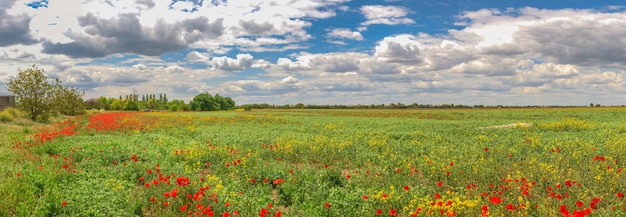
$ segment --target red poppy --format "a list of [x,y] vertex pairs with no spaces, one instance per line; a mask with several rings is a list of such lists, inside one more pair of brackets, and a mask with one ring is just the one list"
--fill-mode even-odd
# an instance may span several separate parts
[[62,201],[61,206],[63,207],[67,205],[67,202],[66,201]]
[[506,209],[509,210],[515,210],[515,207],[511,204],[510,203],[506,205]]
[[362,200],[367,200],[368,198],[367,194],[366,196],[365,194],[362,198],[364,199]]
[[618,192],[617,195],[618,198],[623,198],[624,197],[624,193],[620,192]]
[[392,216],[396,216],[397,215],[397,211],[396,210],[392,208],[389,212],[389,215]]
[[575,205],[581,208],[583,208],[583,202],[582,201],[578,201],[574,204],[577,204]]
[[601,202],[600,201],[600,198],[593,198],[590,204],[590,207],[593,209],[597,209],[597,203]]
[[325,207],[330,208],[331,206],[329,202],[325,202],[324,205]]
[[153,197],[149,200],[152,202],[155,202],[156,200],[157,199]]
[[409,191],[410,189],[411,188],[407,185],[405,185],[403,189],[406,191]]
[[179,207],[181,208],[179,208],[181,212],[185,212],[183,211],[187,210],[188,205],[186,204],[181,206]]
[[490,202],[493,204],[499,204],[503,201],[502,200],[500,197],[494,196],[496,197],[489,197]]
[[377,209],[376,211],[376,215],[381,215],[382,214],[382,210],[381,209]]

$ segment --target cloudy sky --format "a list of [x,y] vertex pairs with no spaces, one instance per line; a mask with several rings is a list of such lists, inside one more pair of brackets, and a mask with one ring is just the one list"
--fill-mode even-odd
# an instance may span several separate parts
[[35,64],[44,69],[50,78],[59,78],[66,84],[85,90],[87,99],[101,96],[114,97],[128,94],[167,93],[168,97],[187,100],[202,92],[231,96],[238,104],[266,102],[272,104],[369,104],[392,103],[516,105],[587,105],[591,103],[626,105],[626,7],[616,4],[621,1],[585,0],[535,1],[465,0],[352,0],[210,0],[0,0],[0,94],[8,94],[5,85],[19,70]]

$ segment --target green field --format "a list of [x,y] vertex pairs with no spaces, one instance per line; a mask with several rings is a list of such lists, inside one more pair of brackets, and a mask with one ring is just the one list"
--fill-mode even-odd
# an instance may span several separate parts
[[[195,112],[97,113],[68,119],[45,127],[27,123],[0,123],[0,196],[0,216],[277,216],[510,216],[626,216],[626,173],[622,171],[626,160],[626,108],[603,108],[529,109],[344,110],[255,110],[247,112]],[[512,127],[493,127],[507,124]]]

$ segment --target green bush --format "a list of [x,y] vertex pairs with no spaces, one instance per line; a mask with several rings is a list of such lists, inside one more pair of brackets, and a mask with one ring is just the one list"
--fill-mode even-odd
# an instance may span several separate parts
[[16,116],[17,118],[19,114],[19,110],[17,110],[17,109],[13,107],[10,107],[5,109],[4,108],[3,112],[6,112],[13,116],[15,118]]
[[0,111],[0,122],[8,122],[12,121],[14,116],[10,113],[6,111],[2,111],[1,113]]

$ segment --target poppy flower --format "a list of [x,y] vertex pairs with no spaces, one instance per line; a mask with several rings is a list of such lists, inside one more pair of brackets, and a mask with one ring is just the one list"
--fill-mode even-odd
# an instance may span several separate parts
[[392,208],[389,212],[389,215],[392,216],[396,216],[397,215],[397,211],[396,210]]
[[624,193],[620,192],[618,192],[617,195],[618,198],[623,198],[624,197]]
[[328,208],[332,207],[331,206],[329,202],[325,202],[324,206]]
[[510,203],[506,205],[506,209],[508,210],[512,210],[510,211],[515,210],[515,208],[511,203],[510,205]]
[[376,211],[376,215],[381,215],[382,214],[382,210],[381,209],[377,209]]
[[493,204],[499,204],[503,201],[502,200],[501,198],[496,196],[497,197],[489,197],[490,202]]
[[409,191],[410,189],[411,188],[407,185],[405,185],[403,189],[406,191]]
[[67,205],[67,202],[66,201],[62,201],[61,206],[63,207]]

